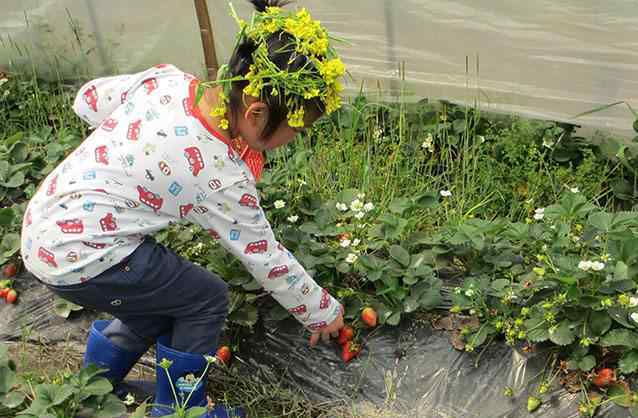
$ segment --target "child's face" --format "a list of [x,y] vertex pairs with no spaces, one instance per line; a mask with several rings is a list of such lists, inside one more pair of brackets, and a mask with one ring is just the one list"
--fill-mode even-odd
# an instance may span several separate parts
[[303,128],[294,128],[289,126],[287,120],[284,120],[274,132],[267,138],[262,138],[261,135],[267,123],[268,113],[268,108],[263,103],[255,102],[248,106],[244,114],[244,118],[240,123],[239,130],[243,139],[247,141],[250,147],[259,151],[274,149],[292,142],[296,137],[299,134],[310,128],[320,115],[307,114],[304,119],[305,125]]

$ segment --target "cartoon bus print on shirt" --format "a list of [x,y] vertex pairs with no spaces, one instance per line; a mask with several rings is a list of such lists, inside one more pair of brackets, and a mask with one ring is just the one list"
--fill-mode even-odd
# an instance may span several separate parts
[[160,161],[158,164],[160,170],[164,175],[168,176],[170,175],[172,171],[168,164],[164,161]]
[[192,114],[189,101],[188,98],[184,98],[182,101],[182,103],[185,115],[189,117],[193,115]]
[[86,241],[82,241],[82,244],[90,248],[97,249],[102,249],[106,247],[108,245],[104,243],[98,243]]
[[222,184],[221,180],[217,179],[211,179],[208,184],[210,189],[214,191],[215,191],[221,188]]
[[57,187],[57,183],[58,175],[55,175],[50,181],[48,186],[47,189],[46,195],[49,196],[55,194]]
[[276,266],[272,268],[268,275],[269,280],[270,279],[274,279],[282,276],[286,274],[288,274],[289,270],[288,266],[284,265],[279,265],[281,266]]
[[319,321],[321,322],[316,322],[309,325],[308,328],[311,331],[317,331],[327,326],[327,323],[324,321]]
[[184,154],[187,160],[189,165],[189,169],[195,177],[197,176],[204,167],[203,159],[200,150],[196,147],[189,147],[184,149]]
[[307,311],[307,306],[304,304],[297,306],[289,309],[288,312],[292,314],[300,315],[306,313]]
[[186,205],[180,205],[179,209],[180,213],[180,218],[185,218],[192,209],[193,209],[194,205],[191,203],[190,203]]
[[140,128],[142,120],[141,119],[137,119],[129,124],[127,132],[127,139],[134,141],[138,141],[141,129],[142,128]]
[[322,292],[322,296],[320,302],[320,308],[321,310],[326,309],[330,306],[331,302],[331,298],[327,290],[323,288]]
[[43,247],[39,247],[38,252],[38,257],[41,261],[50,266],[53,267],[57,268],[58,267],[57,263],[55,259],[55,255],[51,252]]
[[218,240],[221,238],[217,231],[211,228],[209,228],[208,230],[207,228],[207,232],[214,240]]
[[95,162],[100,163],[105,165],[109,165],[108,150],[108,149],[106,145],[102,145],[95,148]]
[[75,219],[60,220],[55,223],[60,227],[62,233],[68,234],[73,233],[75,234],[84,232],[84,226],[82,220],[77,218]]
[[116,119],[112,118],[107,118],[102,124],[101,128],[106,131],[109,132],[113,131],[116,127],[118,125],[118,121]]
[[97,112],[98,110],[97,106],[98,102],[98,96],[96,87],[92,84],[83,94],[83,98],[85,102],[94,112]]
[[105,216],[100,219],[99,222],[101,228],[103,232],[108,232],[117,230],[117,225],[116,221],[111,212],[108,212]]
[[157,79],[155,78],[150,78],[143,81],[143,84],[147,95],[150,95],[153,91],[157,89],[158,85]]
[[261,241],[257,241],[249,243],[246,247],[244,251],[245,254],[258,254],[267,252],[268,244],[266,240],[259,240]]
[[138,193],[140,202],[151,208],[156,212],[161,208],[163,203],[163,199],[158,195],[150,191],[144,187],[138,184],[137,189]]
[[246,193],[244,193],[238,202],[240,206],[248,207],[253,209],[257,209],[258,207],[258,202],[256,197],[250,194]]

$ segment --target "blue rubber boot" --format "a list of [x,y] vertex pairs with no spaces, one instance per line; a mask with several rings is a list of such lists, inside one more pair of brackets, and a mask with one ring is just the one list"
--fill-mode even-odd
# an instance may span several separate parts
[[102,332],[111,322],[107,320],[97,320],[92,323],[87,342],[87,345],[84,357],[84,368],[92,363],[101,368],[109,369],[101,375],[106,378],[112,383],[115,388],[114,392],[119,396],[118,387],[129,372],[146,350],[141,352],[134,352],[126,350],[112,343]]
[[[202,354],[183,353],[167,346],[166,339],[160,338],[157,344],[156,391],[153,408],[151,412],[151,417],[159,417],[175,413],[175,397],[173,393],[173,387],[181,406],[188,398],[187,408],[199,406],[207,407],[206,387],[208,379],[206,375],[197,383],[199,378],[206,368],[207,361]],[[217,405],[212,409],[207,411],[199,418],[246,418],[245,411],[241,408],[231,408],[221,405]],[[172,363],[167,370],[163,369],[160,364],[165,359]]]

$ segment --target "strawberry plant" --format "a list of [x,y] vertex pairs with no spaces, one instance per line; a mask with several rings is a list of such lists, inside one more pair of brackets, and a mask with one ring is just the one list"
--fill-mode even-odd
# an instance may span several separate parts
[[8,356],[7,346],[3,344],[0,347],[0,404],[14,412],[16,417],[29,418],[64,418],[77,416],[80,411],[87,416],[91,416],[103,418],[114,418],[126,413],[126,407],[115,395],[111,394],[113,388],[111,384],[106,378],[99,376],[104,370],[91,365],[74,374],[68,373],[60,376],[51,383],[37,383],[20,377],[16,372],[15,364]]

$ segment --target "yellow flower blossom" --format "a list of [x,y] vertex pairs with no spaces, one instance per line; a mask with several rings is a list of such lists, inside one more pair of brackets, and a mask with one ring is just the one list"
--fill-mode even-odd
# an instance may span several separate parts
[[297,127],[298,128],[302,128],[305,126],[304,119],[304,107],[300,107],[294,111],[289,111],[287,116],[288,120],[288,125],[293,128]]

